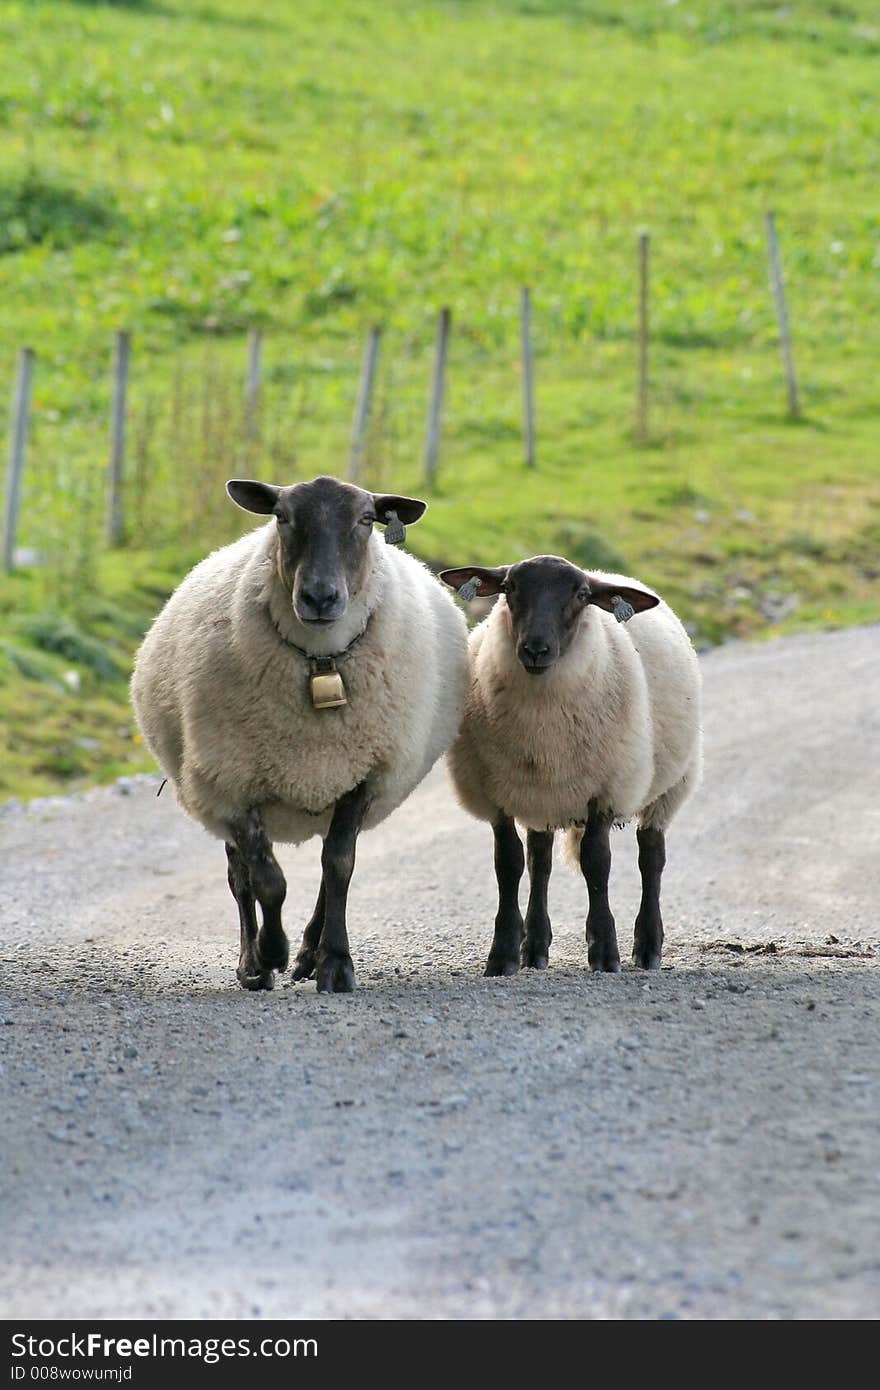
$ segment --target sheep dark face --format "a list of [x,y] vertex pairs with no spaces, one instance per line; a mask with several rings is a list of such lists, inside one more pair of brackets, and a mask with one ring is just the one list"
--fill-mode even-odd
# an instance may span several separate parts
[[388,523],[393,512],[404,525],[413,523],[424,513],[427,504],[420,500],[392,495],[376,495],[330,477],[319,477],[311,482],[285,487],[239,479],[227,482],[227,491],[232,500],[246,511],[275,516],[278,530],[280,571],[300,622],[316,626],[328,626],[340,620],[362,584],[369,539],[375,522]]
[[470,567],[442,572],[440,578],[456,590],[470,580],[478,582],[474,596],[504,595],[508,612],[511,638],[519,661],[530,675],[544,675],[567,653],[575,637],[585,608],[591,603],[613,613],[615,598],[622,598],[636,613],[655,606],[659,601],[655,595],[634,586],[614,585],[588,574],[560,556],[538,556],[511,566],[489,569]]
[[504,592],[510,616],[511,633],[519,660],[529,674],[540,675],[551,669],[570,647],[584,608],[590,600],[590,591],[583,571],[561,558],[547,556],[525,561],[510,567],[504,585]]

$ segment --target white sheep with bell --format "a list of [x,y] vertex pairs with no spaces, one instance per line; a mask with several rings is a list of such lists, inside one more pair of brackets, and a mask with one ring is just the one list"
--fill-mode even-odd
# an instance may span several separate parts
[[155,621],[138,654],[130,691],[142,735],[187,812],[226,844],[229,884],[238,906],[241,934],[238,980],[248,989],[272,988],[275,970],[285,970],[290,952],[280,917],[287,884],[272,851],[272,841],[299,843],[319,834],[323,840],[321,889],[293,969],[295,980],[316,974],[319,991],[346,992],[355,987],[346,926],[346,903],[359,831],[379,824],[410,794],[452,742],[460,722],[466,683],[468,630],[456,604],[426,567],[406,553],[380,541],[375,524],[386,524],[386,539],[400,539],[427,507],[421,500],[369,492],[327,476],[288,487],[236,479],[226,489],[240,508],[270,517],[269,523],[206,558],[179,586]]

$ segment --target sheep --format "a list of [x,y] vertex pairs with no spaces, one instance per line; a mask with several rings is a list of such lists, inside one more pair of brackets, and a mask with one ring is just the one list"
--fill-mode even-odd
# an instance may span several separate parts
[[[538,556],[509,566],[444,570],[439,577],[470,596],[502,595],[487,618],[471,632],[469,644],[470,685],[462,726],[446,760],[458,798],[469,813],[493,824],[499,904],[485,975],[512,975],[522,967],[547,968],[552,933],[546,904],[555,830],[566,828],[566,857],[586,878],[589,900],[586,933],[590,969],[617,972],[621,961],[608,896],[611,827],[636,817],[642,895],[635,926],[633,960],[640,968],[659,969],[663,942],[660,884],[665,861],[665,832],[674,814],[699,783],[702,767],[700,716],[701,677],[695,652],[679,619],[657,595],[626,576],[584,571],[560,556]],[[515,821],[526,827],[530,892],[524,924],[517,897],[525,863]]]
[[237,979],[248,990],[270,989],[290,958],[281,916],[287,883],[273,853],[273,842],[300,843],[318,834],[323,838],[321,887],[291,973],[296,981],[316,976],[320,993],[351,992],[355,982],[346,925],[346,904],[359,831],[376,826],[410,794],[450,744],[458,728],[467,684],[467,626],[454,601],[427,568],[408,554],[380,542],[374,523],[386,524],[385,540],[399,540],[427,509],[424,501],[395,495],[377,495],[327,476],[285,487],[245,479],[227,482],[227,494],[240,508],[273,519],[200,562],[172,595],[148,632],[136,659],[130,692],[140,729],[184,811],[226,843],[229,888],[238,906],[241,936]]

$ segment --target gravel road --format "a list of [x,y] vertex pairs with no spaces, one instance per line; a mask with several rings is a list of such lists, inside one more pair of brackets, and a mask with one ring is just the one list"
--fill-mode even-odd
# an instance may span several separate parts
[[[0,819],[3,879],[0,1013],[2,1317],[876,1318],[880,1313],[880,853],[880,627],[719,650],[706,656],[706,784],[671,830],[665,889],[667,945],[663,972],[592,976],[585,969],[583,884],[559,864],[550,888],[555,937],[547,973],[482,979],[494,911],[491,834],[457,809],[440,768],[385,826],[361,840],[349,923],[359,987],[355,996],[318,997],[313,982],[252,996],[236,988],[237,924],[221,847],[188,822],[151,777],[79,796],[7,809]],[[280,852],[288,876],[287,925],[292,937],[307,918],[317,887],[318,846]],[[615,834],[612,892],[622,945],[630,940],[638,893],[633,830]]]

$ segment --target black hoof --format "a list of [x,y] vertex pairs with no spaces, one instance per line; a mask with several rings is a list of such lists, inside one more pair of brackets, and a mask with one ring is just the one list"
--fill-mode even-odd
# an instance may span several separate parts
[[310,979],[314,975],[316,966],[315,952],[312,948],[301,947],[295,959],[291,974],[292,979],[297,982]]
[[520,966],[525,969],[531,969],[539,971],[543,971],[547,969],[549,964],[549,956],[545,953],[534,953],[530,959],[523,959]]
[[591,946],[588,952],[588,960],[590,971],[604,973],[619,973],[621,965],[619,954],[616,950],[612,951],[596,949]]
[[586,938],[588,949],[588,960],[590,971],[608,973],[619,973],[621,966],[618,944],[614,921],[610,913],[598,912],[594,915],[592,908],[586,923]]
[[490,955],[484,971],[485,977],[503,977],[512,976],[519,972],[520,963],[518,958],[503,958]]
[[659,970],[661,966],[661,953],[659,949],[647,948],[635,946],[632,955],[634,966],[647,970]]
[[270,969],[259,970],[255,973],[249,973],[247,969],[239,967],[235,973],[243,989],[251,991],[270,990],[274,989],[274,972]]
[[522,968],[528,968],[538,970],[546,970],[549,962],[549,948],[547,944],[541,941],[532,942],[525,940],[521,948],[520,961]]
[[349,955],[340,956],[332,955],[318,959],[316,972],[318,993],[351,993],[355,987],[355,975],[352,961]]
[[662,919],[656,914],[640,914],[636,920],[635,925],[632,958],[637,967],[648,970],[659,970],[661,966],[661,958],[664,936]]
[[287,969],[289,958],[289,943],[286,936],[283,932],[278,936],[268,937],[261,928],[257,943],[257,947],[260,960],[265,969],[283,972]]

